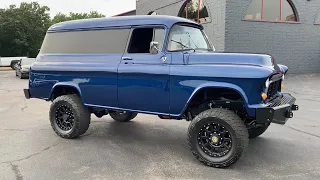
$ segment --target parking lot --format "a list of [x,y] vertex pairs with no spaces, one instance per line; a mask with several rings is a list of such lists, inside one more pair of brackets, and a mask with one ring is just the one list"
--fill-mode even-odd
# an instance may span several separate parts
[[218,169],[207,167],[196,160],[189,150],[186,138],[187,130],[189,123],[185,121],[161,120],[156,116],[146,115],[139,115],[134,121],[127,123],[117,123],[108,116],[99,119],[92,115],[92,120],[89,130],[80,139],[70,140],[60,138],[52,131],[48,118],[50,102],[35,99],[25,100],[22,89],[27,87],[29,80],[22,80],[15,77],[15,72],[6,68],[0,68],[0,180],[43,179],[47,180],[56,179],[171,179],[236,179],[256,180],[261,179],[301,180],[320,179],[320,120],[319,116],[320,110],[320,74],[304,75],[291,75],[286,79],[285,90],[295,96],[300,107],[299,111],[295,112],[294,117],[285,125],[272,124],[265,134],[260,137],[250,141],[248,149],[238,163],[228,169]]

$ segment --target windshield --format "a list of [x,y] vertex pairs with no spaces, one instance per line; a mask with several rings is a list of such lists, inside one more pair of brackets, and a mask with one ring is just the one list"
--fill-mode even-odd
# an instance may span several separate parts
[[213,50],[206,36],[202,30],[197,28],[188,26],[180,25],[176,25],[174,26],[173,26],[169,35],[168,47],[168,51],[174,51],[189,50],[193,49],[196,50],[200,50],[213,51]]
[[36,60],[34,59],[24,59],[21,61],[21,65],[30,65]]

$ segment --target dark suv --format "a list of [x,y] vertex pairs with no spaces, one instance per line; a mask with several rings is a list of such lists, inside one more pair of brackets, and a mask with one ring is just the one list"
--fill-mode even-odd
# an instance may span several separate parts
[[298,110],[294,97],[281,91],[283,84],[284,76],[288,70],[286,66],[277,64],[271,56],[258,54],[217,53],[206,36],[201,25],[189,20],[177,17],[156,15],[158,16],[132,16],[70,21],[54,25],[48,30],[36,62],[31,66],[29,88],[24,90],[26,98],[36,98],[52,101],[50,112],[50,120],[53,130],[60,136],[64,138],[75,138],[85,133],[89,126],[91,113],[99,117],[109,114],[115,121],[126,122],[135,118],[138,113],[154,114],[163,119],[171,119],[191,121],[188,132],[188,139],[191,150],[195,157],[205,164],[214,167],[227,167],[238,161],[248,143],[249,138],[254,138],[266,131],[270,123],[285,124],[288,118],[293,116],[292,110]]

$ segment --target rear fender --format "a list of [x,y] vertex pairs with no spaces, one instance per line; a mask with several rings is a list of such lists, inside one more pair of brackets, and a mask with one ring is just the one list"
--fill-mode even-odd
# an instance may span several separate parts
[[63,87],[68,87],[76,89],[78,92],[81,99],[82,96],[81,91],[79,86],[76,84],[69,82],[58,82],[60,83],[56,83],[52,88],[49,96],[49,100],[51,100],[54,92],[56,88]]

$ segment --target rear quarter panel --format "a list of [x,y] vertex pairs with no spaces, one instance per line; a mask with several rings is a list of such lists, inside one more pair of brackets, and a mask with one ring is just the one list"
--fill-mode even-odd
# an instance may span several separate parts
[[46,100],[50,99],[53,88],[59,86],[68,86],[77,88],[81,95],[82,101],[86,104],[95,104],[107,106],[117,106],[117,68],[120,62],[121,56],[120,54],[108,54],[72,55],[45,55],[39,56],[37,60],[32,67],[29,85],[31,95],[36,98],[46,99]]

